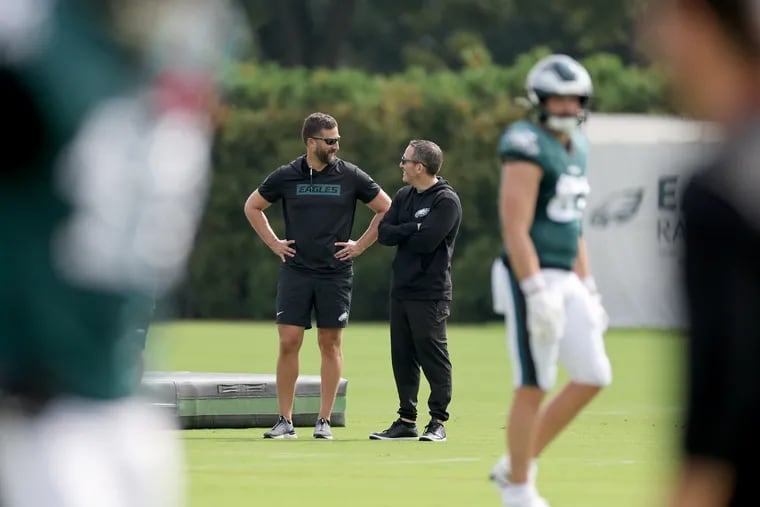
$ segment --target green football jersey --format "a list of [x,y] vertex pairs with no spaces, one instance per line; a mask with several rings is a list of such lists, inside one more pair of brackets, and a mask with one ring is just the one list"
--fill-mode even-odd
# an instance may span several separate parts
[[542,169],[543,173],[539,188],[533,223],[530,230],[530,236],[535,246],[541,267],[571,269],[576,258],[581,227],[581,220],[590,188],[586,176],[587,139],[579,130],[572,135],[569,149],[563,146],[558,139],[533,122],[523,120],[509,126],[500,139],[499,150],[502,160],[520,160],[534,163]]
[[68,395],[108,400],[132,394],[144,338],[137,331],[152,310],[154,286],[168,287],[169,272],[174,273],[192,238],[197,210],[187,210],[191,203],[203,200],[206,165],[198,163],[197,175],[184,170],[186,160],[175,152],[197,152],[185,137],[171,155],[149,146],[164,147],[166,135],[183,134],[183,123],[173,122],[165,130],[143,98],[150,86],[148,73],[113,39],[88,2],[69,1],[41,3],[40,26],[5,33],[0,26],[0,75],[10,92],[1,99],[17,138],[3,155],[7,163],[0,164],[0,389],[39,399]]

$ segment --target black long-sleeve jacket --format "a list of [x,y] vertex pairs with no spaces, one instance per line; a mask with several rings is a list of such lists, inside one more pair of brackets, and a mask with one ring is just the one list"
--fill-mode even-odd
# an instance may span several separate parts
[[683,203],[686,249],[685,275],[690,317],[687,370],[688,380],[685,451],[690,456],[721,460],[731,466],[736,474],[730,507],[760,505],[755,469],[760,447],[757,432],[760,424],[760,261],[760,120],[730,137],[720,156],[703,171],[693,178],[685,191]]
[[383,245],[398,246],[393,263],[393,275],[391,296],[397,299],[416,300],[452,300],[451,261],[462,215],[461,203],[454,189],[442,178],[438,176],[438,182],[422,193],[409,185],[400,189],[394,197],[390,208],[379,225],[378,240]]

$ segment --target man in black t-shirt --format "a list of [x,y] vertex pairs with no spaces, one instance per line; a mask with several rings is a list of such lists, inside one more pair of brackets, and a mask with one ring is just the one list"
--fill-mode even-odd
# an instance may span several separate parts
[[756,487],[755,469],[760,447],[757,431],[760,426],[760,273],[760,70],[760,5],[754,0],[664,0],[658,6],[656,22],[646,24],[655,29],[652,45],[664,62],[679,102],[694,115],[722,124],[725,136],[716,158],[706,161],[687,185],[682,202],[685,225],[685,284],[689,315],[685,430],[680,471],[671,505],[675,507],[760,506],[760,490]]
[[[390,198],[367,174],[355,165],[336,157],[340,139],[336,119],[324,113],[313,113],[304,120],[302,138],[306,146],[306,154],[272,172],[249,197],[245,205],[245,214],[257,234],[282,261],[277,288],[276,313],[280,345],[276,376],[279,410],[279,419],[273,428],[264,434],[264,438],[296,438],[292,417],[300,349],[306,329],[311,328],[311,312],[315,310],[322,363],[320,411],[315,425],[314,438],[332,439],[329,421],[342,371],[341,332],[348,323],[353,275],[352,260],[376,241],[378,224],[390,205]],[[350,239],[358,199],[376,213],[364,234],[356,241]],[[279,239],[272,229],[263,211],[276,201],[282,201],[286,239]]]

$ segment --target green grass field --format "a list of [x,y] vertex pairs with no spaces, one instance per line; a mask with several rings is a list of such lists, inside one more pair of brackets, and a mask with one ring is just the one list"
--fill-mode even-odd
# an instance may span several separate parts
[[[390,365],[387,325],[353,324],[344,336],[344,377],[348,379],[346,428],[334,428],[335,441],[314,441],[309,428],[300,429],[298,441],[262,440],[263,428],[228,430],[184,430],[191,507],[228,507],[266,505],[325,507],[456,506],[500,506],[498,493],[486,479],[491,466],[503,452],[505,419],[512,389],[503,325],[451,326],[448,342],[454,367],[454,393],[446,443],[369,441],[368,433],[386,428],[396,416],[397,403]],[[614,381],[550,447],[540,461],[538,486],[553,507],[647,507],[661,504],[673,470],[679,414],[679,379],[682,338],[672,333],[636,330],[608,332],[607,346],[613,365]],[[149,367],[174,370],[273,373],[277,354],[276,329],[272,323],[204,323],[157,325],[150,334]],[[315,330],[308,331],[301,356],[301,374],[319,374],[319,359]],[[420,398],[420,425],[427,423],[427,385],[423,382]]]

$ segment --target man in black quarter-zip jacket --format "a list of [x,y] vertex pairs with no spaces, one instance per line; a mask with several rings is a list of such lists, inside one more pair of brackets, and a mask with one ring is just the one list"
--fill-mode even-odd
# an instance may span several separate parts
[[418,439],[416,420],[421,367],[430,385],[431,392],[428,402],[431,420],[418,440],[441,442],[447,440],[443,423],[450,418],[447,409],[452,396],[451,365],[447,348],[446,323],[449,316],[452,297],[451,262],[462,213],[459,197],[446,180],[438,176],[443,160],[442,150],[435,143],[425,140],[411,140],[401,159],[402,180],[408,184],[397,192],[388,212],[380,223],[378,240],[381,244],[398,247],[393,263],[393,277],[390,302],[391,355],[394,375],[399,398],[399,417],[387,430],[370,434],[372,440],[401,439]]
[[[273,428],[264,434],[264,438],[296,438],[292,417],[295,387],[299,371],[299,353],[305,330],[311,328],[311,312],[315,310],[322,364],[321,373],[321,404],[313,435],[316,439],[333,439],[329,419],[334,405],[342,369],[342,329],[347,326],[350,310],[353,268],[351,262],[376,240],[378,223],[390,205],[390,199],[369,175],[356,166],[336,157],[340,139],[337,122],[332,116],[322,113],[313,113],[304,120],[301,137],[306,146],[306,154],[275,170],[250,196],[245,205],[245,214],[257,234],[282,261],[278,280],[276,314],[280,343],[277,371],[277,385],[279,417]],[[364,234],[356,241],[350,239],[358,199],[376,213]],[[278,239],[263,212],[271,203],[282,200],[286,239]]]

